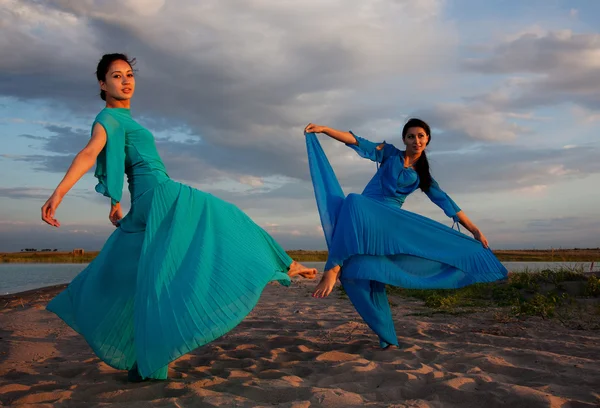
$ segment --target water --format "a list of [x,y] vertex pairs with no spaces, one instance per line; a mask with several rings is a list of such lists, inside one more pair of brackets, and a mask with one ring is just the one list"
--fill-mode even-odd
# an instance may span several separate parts
[[15,293],[38,288],[70,282],[75,276],[87,266],[87,264],[75,264],[73,263],[65,264],[26,263],[19,264],[15,263],[5,263],[0,265],[0,295],[4,294]]
[[[4,264],[0,264],[0,295],[20,292],[43,287],[70,282],[75,276],[87,266],[87,264],[45,264],[31,263],[19,264],[8,263]],[[531,271],[549,269],[566,268],[585,271],[590,271],[590,267],[591,263],[587,262],[503,262],[507,269],[514,272]],[[319,272],[323,270],[325,262],[303,262],[306,266],[318,268]],[[600,263],[597,263],[593,270],[598,271],[600,268]]]

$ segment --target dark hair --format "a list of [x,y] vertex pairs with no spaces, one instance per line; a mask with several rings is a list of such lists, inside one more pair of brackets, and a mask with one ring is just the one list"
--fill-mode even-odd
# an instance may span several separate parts
[[[420,157],[415,163],[414,167],[420,179],[419,188],[424,192],[428,191],[432,182],[428,160],[425,151],[423,151]],[[423,128],[428,137],[427,146],[431,140],[431,131],[429,125],[422,120],[415,118],[411,118],[404,126],[402,133],[402,137],[404,141],[409,128],[418,127]]]
[[[106,81],[106,75],[111,64],[116,61],[121,60],[127,62],[132,68],[135,63],[135,58],[129,59],[126,54],[116,53],[103,55],[97,66],[96,74],[98,81]],[[105,101],[106,99],[106,94],[104,90],[101,90],[100,95],[101,99]]]

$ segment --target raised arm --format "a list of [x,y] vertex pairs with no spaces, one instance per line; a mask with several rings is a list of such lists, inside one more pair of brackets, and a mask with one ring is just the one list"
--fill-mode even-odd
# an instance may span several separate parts
[[360,137],[351,132],[342,131],[319,125],[309,124],[305,129],[305,133],[323,133],[343,143],[357,152],[362,157],[367,158],[373,161],[381,163],[395,151],[398,149],[384,142],[380,143],[375,143]]
[[443,210],[446,215],[458,222],[464,227],[478,240],[487,248],[488,246],[488,242],[486,238],[478,228],[467,216],[453,200],[441,189],[436,181],[432,179],[431,185],[428,191],[424,193],[430,198],[430,200]]
[[358,143],[356,138],[351,132],[347,132],[334,129],[324,126],[317,125],[310,123],[305,129],[305,133],[322,133],[327,135],[334,139],[346,144],[351,145],[357,145]]
[[96,124],[93,129],[91,138],[88,143],[75,157],[65,175],[50,197],[42,207],[41,212],[42,220],[52,226],[59,227],[60,223],[54,218],[56,210],[63,198],[84,174],[90,170],[96,161],[98,156],[106,144],[107,137],[104,129],[100,124]]

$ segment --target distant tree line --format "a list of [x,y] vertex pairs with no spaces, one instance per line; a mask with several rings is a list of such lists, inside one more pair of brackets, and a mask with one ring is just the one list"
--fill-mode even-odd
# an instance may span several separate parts
[[56,252],[59,250],[55,249],[49,249],[47,248],[39,250],[35,248],[25,248],[20,250],[22,251],[20,252]]

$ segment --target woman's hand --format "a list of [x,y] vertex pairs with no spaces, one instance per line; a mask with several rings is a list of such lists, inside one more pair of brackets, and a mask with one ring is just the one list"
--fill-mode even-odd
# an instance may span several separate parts
[[43,221],[52,226],[56,227],[60,227],[60,222],[54,218],[56,210],[60,204],[62,200],[62,196],[56,192],[54,192],[42,207],[41,210],[41,217]]
[[323,133],[326,128],[325,126],[316,125],[316,124],[309,123],[304,130],[305,133]]
[[119,221],[123,218],[122,211],[120,204],[121,203],[118,203],[114,205],[111,205],[111,207],[109,215],[109,219],[114,226],[116,227],[119,225]]
[[483,234],[481,231],[478,230],[473,233],[474,238],[482,243],[485,248],[488,248],[489,246],[487,239]]

